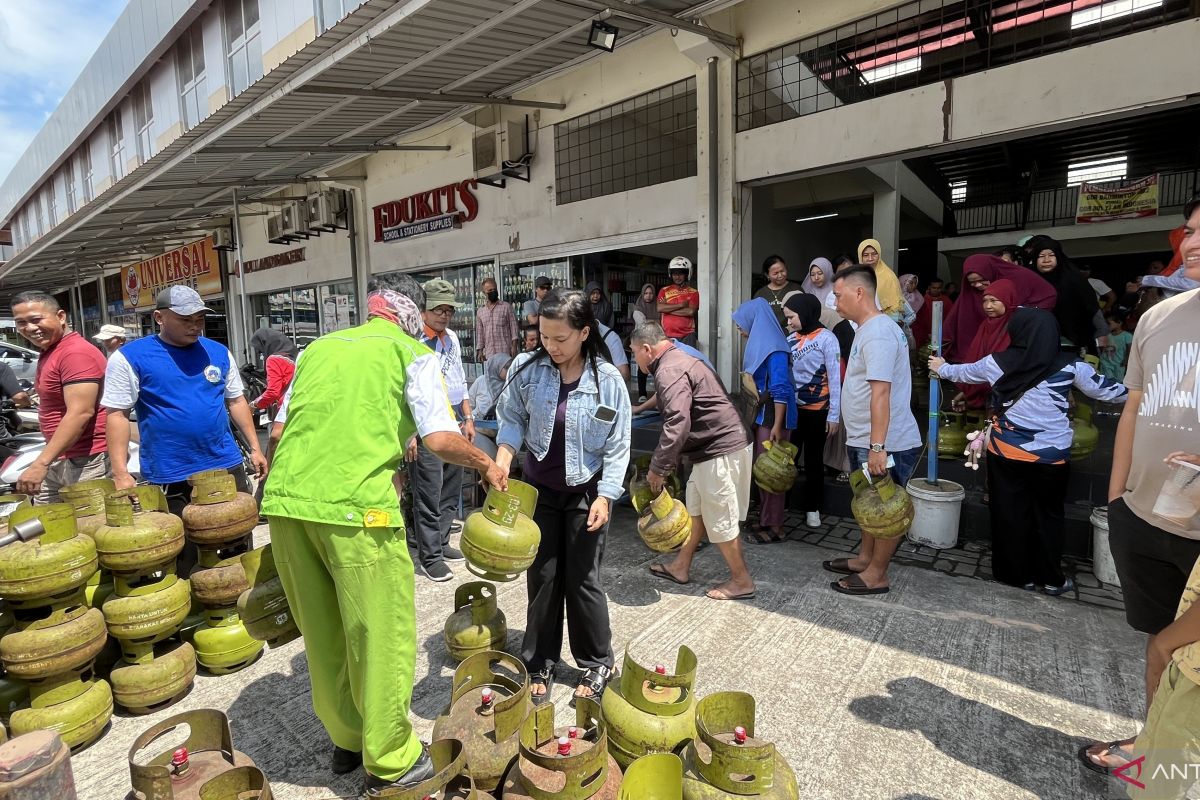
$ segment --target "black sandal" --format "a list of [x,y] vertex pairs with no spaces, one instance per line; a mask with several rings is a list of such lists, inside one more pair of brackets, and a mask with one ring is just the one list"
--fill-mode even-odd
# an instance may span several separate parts
[[[534,706],[539,706],[548,701],[555,683],[555,677],[553,667],[548,667],[530,674],[530,694],[531,700]],[[533,687],[538,684],[545,685],[545,693],[540,695],[533,694]]]
[[614,676],[614,672],[610,667],[601,666],[587,669],[576,688],[585,688],[592,692],[591,696],[575,694],[572,699],[571,703],[572,707],[576,699],[584,697],[600,702],[601,697],[607,685]]

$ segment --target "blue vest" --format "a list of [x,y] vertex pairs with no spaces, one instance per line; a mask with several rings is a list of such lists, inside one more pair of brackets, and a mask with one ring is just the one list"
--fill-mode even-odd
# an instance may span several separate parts
[[231,468],[242,463],[242,455],[232,435],[224,394],[230,358],[224,345],[202,337],[195,344],[182,348],[168,345],[158,336],[148,336],[133,340],[120,349],[121,355],[129,362],[138,380],[138,397],[135,407],[141,440],[140,447],[141,471],[147,482],[165,484],[184,480],[194,473],[206,470]]

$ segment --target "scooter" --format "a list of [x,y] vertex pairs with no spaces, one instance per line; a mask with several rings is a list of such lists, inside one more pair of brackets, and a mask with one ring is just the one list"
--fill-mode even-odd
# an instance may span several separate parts
[[[45,441],[40,433],[24,433],[0,439],[0,456],[6,456],[0,467],[0,487],[5,493],[13,491],[20,477],[45,450]],[[129,446],[128,471],[136,480],[141,481],[139,447],[138,443],[130,441]]]

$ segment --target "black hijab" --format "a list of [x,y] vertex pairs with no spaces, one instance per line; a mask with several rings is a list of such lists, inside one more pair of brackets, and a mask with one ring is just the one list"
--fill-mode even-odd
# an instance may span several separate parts
[[1053,314],[1043,310],[1027,307],[1017,309],[1008,323],[1007,329],[1011,341],[1007,350],[992,356],[1004,374],[994,385],[992,391],[993,406],[1002,413],[1027,391],[1075,360],[1072,355],[1061,351],[1058,325]]
[[[1027,265],[1056,289],[1058,296],[1054,309],[1054,316],[1058,323],[1061,335],[1070,341],[1075,348],[1084,348],[1095,352],[1095,333],[1094,318],[1099,309],[1097,297],[1091,285],[1071,263],[1059,242],[1048,236],[1038,235],[1029,241],[1031,263]],[[1052,272],[1044,273],[1037,270],[1038,255],[1045,250],[1051,250],[1055,256],[1057,264]]]
[[261,328],[252,335],[249,345],[262,356],[264,363],[270,355],[282,355],[294,361],[297,359],[298,350],[289,337],[277,330],[270,328]]
[[783,305],[797,315],[800,320],[800,332],[804,334],[811,333],[819,328],[823,327],[820,320],[822,305],[819,299],[812,294],[796,292],[789,295]]
[[[614,310],[612,305],[603,290],[599,282],[595,281],[591,281],[586,285],[585,292],[585,296],[591,304],[595,318],[600,322],[611,328],[614,327]],[[600,292],[601,298],[599,302],[591,302],[590,297],[593,290]]]

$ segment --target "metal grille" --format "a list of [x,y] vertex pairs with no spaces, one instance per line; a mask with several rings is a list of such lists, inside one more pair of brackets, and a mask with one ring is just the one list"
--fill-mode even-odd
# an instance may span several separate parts
[[696,123],[697,103],[695,78],[684,80],[555,125],[556,192],[558,205],[645,187],[696,175]]
[[737,129],[743,131],[853,103],[1161,26],[1193,15],[1189,0],[918,0],[739,61],[737,75]]

